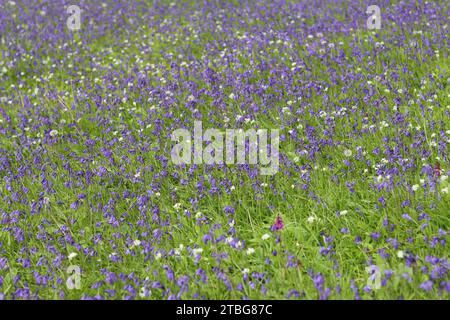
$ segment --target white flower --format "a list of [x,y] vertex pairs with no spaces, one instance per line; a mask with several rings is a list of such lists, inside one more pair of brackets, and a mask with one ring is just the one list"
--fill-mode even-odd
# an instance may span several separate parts
[[192,251],[195,256],[200,255],[203,251],[203,249],[201,248],[196,248],[192,250]]
[[402,258],[404,257],[404,252],[402,250],[398,250],[400,251],[397,251],[397,257],[401,259]]
[[187,99],[188,102],[191,102],[195,100],[195,97],[192,95],[190,95]]
[[49,133],[51,137],[54,137],[58,135],[58,131],[56,130],[51,130]]
[[441,182],[446,181],[448,178],[448,176],[446,175],[442,175],[440,178]]
[[247,268],[244,268],[242,272],[245,274],[249,273],[251,271]]
[[158,260],[162,257],[162,254],[159,252],[158,251],[155,255],[155,259]]
[[173,207],[174,209],[179,210],[181,207],[181,203],[176,203]]
[[416,184],[412,186],[412,190],[415,191],[417,191],[419,189],[419,185]]
[[198,212],[195,214],[195,218],[196,218],[198,219],[202,217],[202,212]]
[[43,199],[43,203],[45,207],[46,206],[50,203],[50,199],[48,197],[44,197]]
[[256,250],[252,248],[248,248],[246,252],[248,255],[253,254],[255,251]]
[[310,216],[307,218],[307,222],[311,224],[316,220],[316,217],[312,216]]
[[344,155],[347,157],[350,157],[352,155],[352,151],[348,149],[344,151]]
[[342,212],[341,210],[339,214],[342,216],[347,214],[349,212],[346,210],[342,210]]
[[229,96],[230,99],[234,99],[235,97],[234,93],[231,93]]
[[266,240],[270,238],[270,234],[266,233],[267,234],[262,235],[261,239],[264,240]]
[[133,246],[139,246],[141,243],[141,241],[137,239],[135,241],[134,239]]
[[441,190],[442,192],[443,193],[448,194],[449,193],[449,189],[450,188],[446,187]]
[[78,254],[74,252],[73,252],[68,255],[68,259],[71,260],[77,256]]
[[145,289],[147,288],[143,287],[140,289],[139,296],[142,298],[146,297],[150,297],[152,293],[150,289]]

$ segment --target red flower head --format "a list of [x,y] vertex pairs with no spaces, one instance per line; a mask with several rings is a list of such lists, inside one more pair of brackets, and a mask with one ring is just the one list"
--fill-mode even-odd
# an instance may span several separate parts
[[277,231],[281,230],[285,227],[284,226],[282,219],[280,215],[278,215],[273,226],[272,225],[272,230]]
[[440,177],[441,173],[440,163],[438,162],[436,162],[434,169],[434,176],[436,177]]

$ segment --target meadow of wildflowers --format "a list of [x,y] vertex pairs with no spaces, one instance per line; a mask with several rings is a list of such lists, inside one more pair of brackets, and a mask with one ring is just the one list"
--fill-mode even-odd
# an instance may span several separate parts
[[[1,0],[0,5],[0,299],[449,299],[450,169],[449,156],[450,116],[449,1],[269,0],[211,1],[79,0]],[[236,163],[221,161],[222,154],[210,161],[173,162],[174,131],[193,132],[196,121],[206,129],[277,132],[276,172],[261,174],[260,162]],[[240,152],[250,151],[254,143],[249,139]],[[213,142],[199,141],[203,151]],[[200,146],[189,140],[189,149]]]

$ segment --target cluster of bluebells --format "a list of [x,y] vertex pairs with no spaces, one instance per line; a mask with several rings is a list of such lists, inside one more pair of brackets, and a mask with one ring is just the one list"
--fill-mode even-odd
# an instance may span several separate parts
[[[267,1],[263,0],[223,1],[76,1],[57,0],[42,2],[28,0],[0,2],[0,299],[299,299],[448,298],[450,290],[449,271],[450,197],[449,193],[450,85],[448,19],[448,1],[377,1],[383,22],[381,29],[368,30],[366,8],[358,1]],[[194,121],[202,121],[204,128],[274,128],[280,130],[279,172],[272,176],[260,176],[258,165],[175,165],[170,161],[171,133],[180,128],[192,129]],[[80,30],[68,30],[66,7],[76,5],[81,9]],[[79,286],[69,286],[70,266],[79,266]]]

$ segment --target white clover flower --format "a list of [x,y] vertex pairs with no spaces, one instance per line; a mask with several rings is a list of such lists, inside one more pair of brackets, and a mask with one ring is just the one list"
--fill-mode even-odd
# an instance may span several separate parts
[[195,218],[199,219],[200,218],[201,218],[203,214],[201,213],[203,212],[198,212],[195,214]]
[[347,214],[349,212],[347,210],[343,210],[338,213],[342,216],[343,216]]
[[264,240],[266,240],[270,238],[270,234],[266,233],[267,234],[262,235],[261,239]]
[[351,157],[352,155],[352,151],[348,149],[344,151],[344,155],[347,157]]
[[315,216],[310,216],[307,218],[307,222],[310,224],[315,223],[313,222],[317,220]]
[[247,268],[245,268],[241,271],[245,274],[247,274],[251,271]]
[[415,191],[417,191],[419,189],[419,185],[416,184],[412,186],[412,190]]
[[450,188],[446,187],[441,190],[442,192],[443,193],[448,194],[449,193],[449,189]]
[[58,131],[56,130],[51,130],[49,133],[51,137],[54,137],[58,135]]
[[401,259],[404,257],[404,252],[402,250],[398,250],[400,251],[397,251],[397,257]]
[[157,252],[155,255],[155,259],[158,260],[162,257],[162,256],[161,252]]
[[135,241],[134,239],[133,246],[139,246],[141,243],[141,241],[137,239]]
[[381,121],[380,124],[381,128],[389,127],[389,124],[385,121]]
[[196,248],[192,250],[192,251],[195,256],[200,255],[203,251],[203,249],[201,248]]
[[44,197],[43,199],[43,203],[45,207],[46,206],[50,203],[50,199],[48,197]]
[[253,248],[248,248],[246,252],[248,256],[249,255],[250,255],[254,253],[255,251],[255,249]]
[[174,209],[179,210],[181,207],[181,203],[176,203],[173,207]]
[[73,252],[68,255],[68,259],[71,260],[77,256],[78,254],[74,252]]
[[152,293],[150,289],[145,289],[147,288],[143,287],[140,289],[139,296],[142,298],[146,297],[150,297]]
[[290,113],[290,109],[287,107],[283,107],[282,110],[283,113]]

